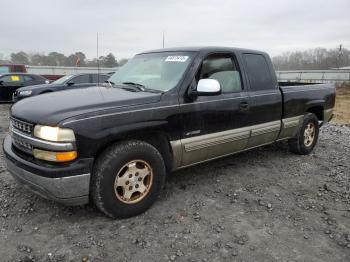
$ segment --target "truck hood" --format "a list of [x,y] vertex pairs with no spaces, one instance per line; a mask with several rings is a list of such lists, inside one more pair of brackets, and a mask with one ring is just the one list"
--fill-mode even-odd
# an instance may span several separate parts
[[98,111],[144,104],[154,103],[159,101],[162,93],[135,92],[124,90],[119,88],[115,88],[100,86],[85,89],[67,90],[68,91],[57,92],[40,95],[21,100],[13,105],[11,109],[11,115],[16,118],[33,123],[54,126],[63,120],[77,115],[86,114]]

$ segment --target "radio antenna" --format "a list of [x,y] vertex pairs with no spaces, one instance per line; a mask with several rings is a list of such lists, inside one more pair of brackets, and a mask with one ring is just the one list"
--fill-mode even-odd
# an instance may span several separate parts
[[97,31],[97,66],[98,76],[97,74],[98,81],[98,85],[100,85],[100,68],[99,53],[99,35]]
[[163,29],[162,40],[162,45],[164,49],[165,46],[165,34]]

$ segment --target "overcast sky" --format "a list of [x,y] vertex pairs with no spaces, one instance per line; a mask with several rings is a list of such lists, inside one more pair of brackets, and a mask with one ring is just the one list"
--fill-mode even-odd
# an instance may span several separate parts
[[90,58],[96,57],[96,33],[99,32],[100,46],[100,54],[114,53],[118,58],[125,57],[130,57],[139,52],[162,47],[162,31],[165,31],[165,47],[209,45],[230,46],[260,49],[268,52],[272,55],[277,55],[285,51],[298,50],[319,47],[334,48],[341,43],[350,50],[350,0],[232,0],[178,0],[174,1],[160,0],[42,0],[27,0],[25,1],[1,1],[0,30],[0,54],[7,54],[22,50],[28,52],[45,52],[58,51],[67,55],[76,51],[82,51]]

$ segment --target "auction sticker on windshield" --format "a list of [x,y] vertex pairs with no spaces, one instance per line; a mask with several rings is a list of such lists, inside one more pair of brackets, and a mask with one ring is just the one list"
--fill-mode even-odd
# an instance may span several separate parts
[[168,56],[165,61],[168,62],[186,62],[188,58],[188,56]]
[[19,81],[19,76],[13,75],[15,76],[11,76],[11,81]]

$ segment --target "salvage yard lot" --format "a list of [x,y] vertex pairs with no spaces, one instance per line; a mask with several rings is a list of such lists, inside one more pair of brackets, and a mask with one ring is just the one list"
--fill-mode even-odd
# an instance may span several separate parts
[[[110,220],[100,213],[92,206],[76,207],[68,207],[37,197],[15,183],[6,170],[2,150],[0,150],[0,261],[265,261],[349,261],[350,249],[350,126],[331,123],[322,128],[319,142],[312,154],[308,156],[300,156],[289,153],[285,143],[265,147],[179,171],[170,177],[160,198],[152,208],[143,215],[125,220]],[[4,138],[8,125],[8,105],[0,105],[0,141]]]

